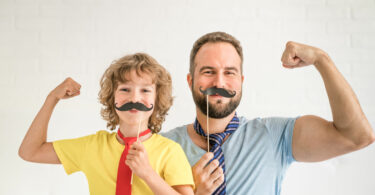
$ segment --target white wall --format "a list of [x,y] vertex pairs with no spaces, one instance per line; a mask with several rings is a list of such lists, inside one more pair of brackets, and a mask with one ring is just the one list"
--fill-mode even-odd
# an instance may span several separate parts
[[[0,7],[0,144],[0,194],[88,194],[87,181],[81,172],[67,177],[61,165],[48,165],[28,163],[18,157],[17,152],[24,135],[47,95],[52,89],[69,76],[82,84],[81,96],[59,103],[50,122],[48,140],[71,138],[86,135],[105,128],[105,122],[99,117],[100,105],[97,100],[100,77],[111,61],[126,54],[143,51],[153,56],[171,72],[173,79],[175,102],[164,125],[164,131],[193,121],[195,108],[186,81],[189,53],[194,41],[203,34],[214,31],[225,31],[237,37],[242,43],[244,50],[244,72],[245,78],[243,98],[238,113],[249,118],[268,116],[297,116],[311,113],[331,120],[329,104],[321,78],[314,67],[290,70],[282,69],[280,58],[286,41],[292,40],[316,46],[328,52],[355,91],[370,122],[375,127],[374,85],[375,81],[375,0],[243,0],[239,1],[207,0],[196,1],[188,0],[131,1],[109,0],[0,0]],[[350,195],[354,194],[367,195],[375,194],[374,176],[375,172],[375,144],[364,150],[324,162],[313,164],[296,163],[290,168],[283,183],[283,195]]]

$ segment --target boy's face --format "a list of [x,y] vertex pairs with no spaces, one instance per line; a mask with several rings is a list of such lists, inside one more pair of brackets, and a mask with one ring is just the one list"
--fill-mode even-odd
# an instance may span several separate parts
[[[117,102],[117,107],[119,107],[126,103],[132,102],[135,103],[140,103],[144,104],[148,108],[155,106],[156,92],[156,85],[152,81],[151,77],[149,75],[142,73],[139,77],[134,69],[126,75],[129,81],[122,83],[118,83],[118,86],[115,92],[115,105]],[[120,119],[120,123],[124,123],[128,125],[134,125],[139,124],[140,121],[147,121],[152,114],[154,109],[147,111],[141,111],[134,109],[127,111],[120,111],[116,109],[116,112]]]

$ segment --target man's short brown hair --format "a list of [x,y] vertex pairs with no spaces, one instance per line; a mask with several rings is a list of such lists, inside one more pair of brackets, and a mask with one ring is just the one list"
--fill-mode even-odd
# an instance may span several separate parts
[[190,66],[189,71],[191,76],[194,77],[194,73],[196,65],[195,62],[195,57],[199,50],[204,44],[209,43],[226,42],[231,44],[236,50],[241,60],[241,72],[242,74],[243,55],[242,48],[239,41],[231,35],[224,32],[212,32],[207,34],[206,34],[199,38],[194,44],[190,54]]

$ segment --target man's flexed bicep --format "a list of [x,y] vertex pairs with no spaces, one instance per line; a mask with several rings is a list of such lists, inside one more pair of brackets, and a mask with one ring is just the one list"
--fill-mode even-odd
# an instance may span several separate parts
[[314,116],[305,116],[300,118],[296,121],[293,138],[293,154],[295,159],[301,161],[321,161],[362,148],[372,143],[375,139],[375,135],[365,115],[362,110],[358,100],[353,90],[343,76],[337,69],[335,65],[327,53],[318,48],[294,42],[288,42],[281,58],[282,63],[285,68],[297,68],[310,65],[314,65],[322,77],[329,100],[332,113],[333,122],[329,122],[321,118]]
[[292,148],[294,158],[298,161],[309,162],[314,162],[326,160],[335,157],[355,150],[355,145],[338,132],[332,123],[316,116],[308,115],[307,116],[303,116],[297,119],[295,125],[293,133]]
[[341,132],[335,127],[334,123],[313,115],[307,115],[301,117],[296,120],[294,129],[293,133],[292,146],[292,150],[293,156],[297,161],[306,162],[315,162],[322,161],[341,155],[360,149],[365,146],[359,146],[352,141],[352,139]]

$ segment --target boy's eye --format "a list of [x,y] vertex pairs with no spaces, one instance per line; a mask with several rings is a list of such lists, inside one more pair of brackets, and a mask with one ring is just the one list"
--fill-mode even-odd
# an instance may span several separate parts
[[149,93],[147,92],[151,92],[151,90],[145,89],[143,89],[142,92]]
[[129,92],[129,89],[127,88],[123,88],[119,90],[122,91]]

